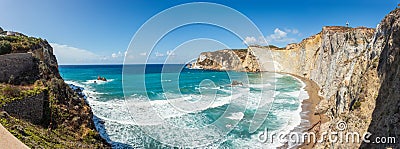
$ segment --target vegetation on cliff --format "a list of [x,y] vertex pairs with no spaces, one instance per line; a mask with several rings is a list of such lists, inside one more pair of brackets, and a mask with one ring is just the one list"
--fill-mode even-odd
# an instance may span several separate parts
[[[0,107],[7,103],[8,103],[15,100],[21,100],[38,94],[48,89],[42,85],[37,85],[35,82],[35,85],[25,86],[18,86],[7,84],[0,84],[0,99],[2,99],[0,102]],[[36,81],[39,83],[40,83],[40,81]]]
[[[30,65],[28,66],[14,67],[20,69],[18,72],[32,72],[27,74],[36,76],[38,77],[27,77],[31,80],[15,81],[12,70],[2,72],[2,75],[11,78],[0,81],[0,123],[25,144],[32,148],[109,148],[110,146],[99,134],[95,128],[92,118],[93,114],[88,104],[72,90],[65,84],[58,71],[58,65],[51,46],[46,41],[39,38],[28,37],[19,33],[11,35],[4,35],[0,36],[0,58],[2,70],[7,70],[13,66],[18,65]],[[16,54],[19,53],[30,53],[35,60],[29,63],[23,63],[15,62],[26,58],[26,55]],[[35,63],[39,67],[30,67],[31,63]],[[36,72],[31,70],[36,68]],[[22,75],[21,78],[27,78]],[[22,113],[29,113],[24,115]]]

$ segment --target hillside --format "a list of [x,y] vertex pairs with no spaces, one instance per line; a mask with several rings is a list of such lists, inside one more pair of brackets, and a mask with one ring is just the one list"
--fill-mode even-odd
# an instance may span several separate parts
[[28,37],[20,33],[1,31],[0,36],[0,75],[0,123],[10,132],[22,142],[31,148],[110,148],[110,145],[102,138],[96,130],[92,119],[93,114],[90,108],[83,98],[81,98],[65,83],[59,74],[57,60],[53,53],[53,50],[46,40],[32,37]]

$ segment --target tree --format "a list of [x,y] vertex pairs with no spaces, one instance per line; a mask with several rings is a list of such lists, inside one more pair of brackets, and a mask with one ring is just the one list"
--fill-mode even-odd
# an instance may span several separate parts
[[0,55],[7,54],[11,53],[12,47],[10,42],[5,40],[1,40],[3,41],[0,41]]

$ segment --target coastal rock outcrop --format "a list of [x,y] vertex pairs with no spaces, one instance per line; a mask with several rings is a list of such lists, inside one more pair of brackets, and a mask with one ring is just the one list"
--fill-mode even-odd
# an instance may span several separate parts
[[[382,136],[400,138],[399,124],[400,114],[399,110],[400,104],[399,92],[400,85],[399,81],[400,75],[399,71],[400,31],[400,9],[396,9],[385,17],[376,29],[361,27],[354,28],[335,26],[330,26],[324,27],[320,33],[305,39],[296,44],[291,44],[284,48],[253,46],[247,48],[247,55],[238,68],[243,68],[243,66],[251,67],[254,69],[235,69],[235,66],[230,66],[231,70],[254,72],[256,70],[289,73],[309,79],[317,83],[320,87],[320,95],[324,98],[317,107],[315,114],[325,114],[329,119],[329,121],[320,125],[321,132],[325,132],[338,131],[336,125],[342,121],[346,122],[347,128],[343,133],[350,132],[356,132],[361,136],[368,131],[373,134],[370,139],[374,141],[375,137]],[[337,148],[349,148],[360,147],[370,147],[377,148],[387,147],[400,148],[399,144],[387,143],[376,144],[359,141],[355,143],[335,143],[324,141],[326,142],[314,144],[316,148],[332,147]],[[212,62],[200,63],[199,58],[195,64],[198,68],[218,70],[225,70],[213,65],[206,65]],[[202,59],[207,59],[214,60],[215,53],[209,51],[207,55],[203,55]],[[219,64],[225,64],[224,60],[217,59]],[[219,55],[223,55],[223,51],[219,51]]]
[[252,53],[247,50],[249,49],[232,49],[234,50],[227,49],[223,49],[225,50],[221,50],[213,52],[205,52],[201,53],[198,59],[193,63],[192,63],[190,67],[194,68],[198,68],[212,70],[226,70],[247,71],[253,72],[257,71],[260,71],[258,65],[256,65],[256,58]]
[[66,84],[59,74],[57,61],[52,48],[47,41],[39,38],[28,37],[20,33],[4,34],[0,35],[0,41],[10,46],[0,47],[4,49],[0,56],[0,112],[5,114],[0,115],[0,123],[18,139],[31,148],[110,148],[111,146],[100,135],[94,126],[93,115],[90,106],[86,103],[84,98],[80,97]]

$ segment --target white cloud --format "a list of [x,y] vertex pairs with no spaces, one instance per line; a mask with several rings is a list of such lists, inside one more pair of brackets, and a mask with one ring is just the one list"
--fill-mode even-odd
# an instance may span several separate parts
[[244,43],[248,44],[249,45],[255,45],[253,44],[260,45],[264,45],[271,44],[281,46],[285,46],[290,43],[296,42],[296,40],[295,38],[291,38],[288,33],[290,33],[290,35],[300,35],[299,31],[296,29],[284,29],[285,31],[280,30],[282,29],[277,28],[275,30],[274,28],[274,33],[269,35],[264,38],[265,37],[258,37],[258,38],[251,36],[249,36],[244,39]]
[[119,56],[115,53],[113,53],[112,56],[112,58],[117,58]]
[[148,54],[145,52],[139,54],[142,56],[146,56]]
[[286,32],[285,32],[281,30],[278,28],[277,27],[274,31],[274,33],[268,36],[267,36],[266,40],[270,43],[275,44],[280,44],[278,43],[285,44],[296,42],[296,40],[297,39],[288,37],[288,33],[287,32],[291,32],[291,33],[295,32],[298,33],[298,30],[293,30],[287,29],[284,31],[288,31]]
[[274,34],[269,35],[268,37],[272,39],[273,40],[280,40],[287,37],[287,33],[283,31],[278,28],[277,27],[274,31]]
[[253,44],[257,42],[257,39],[254,37],[245,37],[244,42],[244,43],[249,44]]
[[51,43],[49,44],[53,47],[54,53],[56,56],[59,64],[78,64],[93,63],[97,63],[103,59],[102,56],[98,55],[87,50],[82,49],[74,47],[69,46],[67,45],[63,45],[55,43]]
[[122,58],[122,52],[112,53],[111,56],[107,56],[96,54],[88,50],[78,48],[67,45],[63,45],[55,43],[51,43],[49,44],[53,47],[54,53],[56,57],[59,64],[92,64],[117,63],[122,63],[123,59]]
[[168,56],[175,56],[175,53],[171,50],[169,50],[166,52]]
[[[119,53],[112,53],[111,56],[113,58],[119,58],[123,56],[121,51],[117,52]],[[126,52],[125,53],[126,55]]]
[[257,38],[252,36],[250,37],[246,37],[244,41],[245,44],[250,45],[255,45],[253,44],[258,45],[263,45],[267,44],[267,43],[264,37],[259,37]]
[[285,32],[297,35],[301,35],[300,34],[299,30],[295,29],[291,29],[285,28]]
[[155,52],[155,56],[158,57],[163,57],[164,55],[164,54],[159,52]]

